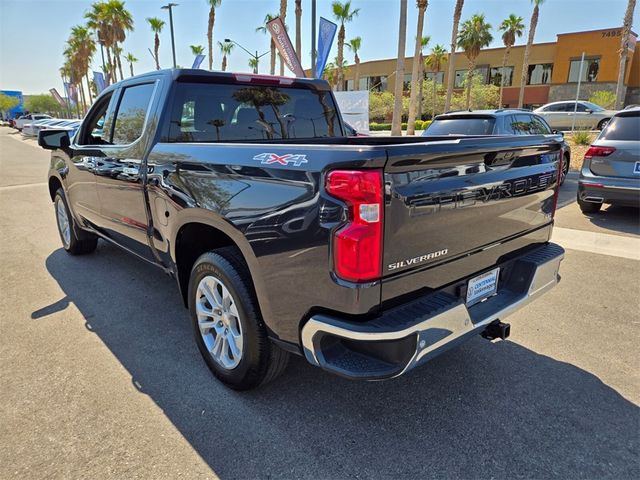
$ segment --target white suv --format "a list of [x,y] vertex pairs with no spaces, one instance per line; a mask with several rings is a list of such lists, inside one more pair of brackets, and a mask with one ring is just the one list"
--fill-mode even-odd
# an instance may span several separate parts
[[24,115],[15,120],[14,126],[21,132],[25,124],[33,122],[39,120],[49,119],[53,118],[49,115],[45,114],[34,113],[30,114]]

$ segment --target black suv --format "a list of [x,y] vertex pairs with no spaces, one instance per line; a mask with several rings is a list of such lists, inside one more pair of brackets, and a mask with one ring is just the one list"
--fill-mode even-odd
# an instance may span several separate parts
[[[499,109],[497,110],[479,110],[473,111],[469,110],[453,111],[437,116],[423,133],[422,136],[467,135],[533,135],[559,133],[550,128],[543,118],[527,110],[515,109]],[[569,169],[571,149],[565,140],[563,144],[564,154],[561,184],[565,181]]]

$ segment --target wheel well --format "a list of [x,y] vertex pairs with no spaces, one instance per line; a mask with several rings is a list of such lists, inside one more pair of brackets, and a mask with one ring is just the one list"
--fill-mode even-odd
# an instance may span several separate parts
[[55,200],[55,195],[58,189],[62,188],[62,185],[59,179],[55,177],[51,177],[48,182],[50,196],[52,201]]
[[198,223],[190,223],[181,227],[176,238],[175,252],[178,280],[185,305],[188,306],[188,288],[190,275],[192,267],[199,256],[209,251],[219,248],[229,246],[237,246],[233,240],[223,232],[209,225]]

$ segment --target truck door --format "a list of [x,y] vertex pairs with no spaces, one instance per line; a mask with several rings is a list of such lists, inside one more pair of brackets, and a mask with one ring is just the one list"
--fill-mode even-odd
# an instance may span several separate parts
[[95,170],[97,190],[100,203],[101,228],[102,233],[121,246],[150,261],[155,261],[148,240],[148,220],[144,189],[144,174],[142,167],[147,145],[156,128],[145,129],[157,83],[152,81],[123,87],[119,92],[111,130],[110,145],[103,147],[104,156],[96,165]]

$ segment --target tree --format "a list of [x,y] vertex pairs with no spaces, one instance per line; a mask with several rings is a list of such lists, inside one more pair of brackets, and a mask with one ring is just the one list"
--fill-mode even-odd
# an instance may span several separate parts
[[401,122],[402,116],[403,85],[404,73],[404,61],[406,46],[407,7],[407,0],[400,0],[400,17],[399,24],[398,47],[394,96],[395,94],[391,134],[393,136],[402,136]]
[[[283,24],[287,29],[286,24],[287,1],[287,0],[280,0],[280,9],[279,16]],[[281,55],[279,56],[280,60],[280,76],[284,76],[284,60]]]
[[420,42],[421,45],[419,57],[419,89],[417,103],[417,118],[420,119],[422,118],[422,102],[423,94],[424,72],[424,66],[425,62],[424,55],[424,50],[428,45],[431,39],[431,36],[423,36]]
[[215,22],[215,9],[221,6],[221,0],[207,0],[210,7],[209,11],[207,32],[208,48],[208,62],[209,70],[213,70],[213,34]]
[[523,17],[517,16],[511,13],[507,19],[503,20],[499,27],[499,30],[503,31],[502,37],[505,48],[502,65],[500,83],[500,89],[499,106],[502,106],[503,93],[505,76],[505,70],[511,47],[515,44],[516,38],[522,36],[525,28],[523,21]]
[[16,107],[19,103],[19,98],[17,97],[9,96],[3,93],[0,93],[0,112],[6,115],[9,111]]
[[619,52],[619,60],[618,75],[616,87],[616,97],[615,108],[620,109],[623,107],[624,101],[623,87],[625,70],[630,38],[634,9],[635,11],[636,0],[628,0],[628,2],[623,21],[621,44]]
[[111,56],[111,49],[114,43],[112,31],[108,17],[107,5],[103,2],[96,2],[91,5],[91,10],[84,15],[87,20],[87,27],[95,31],[99,41],[104,47],[106,51],[107,57],[106,69],[105,74],[107,82],[117,81]]
[[295,0],[295,12],[296,20],[295,24],[296,32],[296,38],[295,42],[296,54],[301,62],[302,51],[301,50],[301,26],[302,4],[302,0]]
[[218,46],[223,56],[222,63],[221,68],[222,66],[222,71],[226,71],[227,63],[227,58],[231,53],[234,47],[234,44],[230,42],[218,42]]
[[26,111],[32,112],[45,113],[57,115],[61,112],[61,107],[51,94],[46,93],[46,94],[33,95],[26,98],[24,102],[24,107]]
[[73,79],[73,81],[79,88],[83,105],[86,110],[87,102],[81,80],[86,79],[86,84],[89,98],[89,102],[92,102],[91,91],[89,76],[89,69],[92,57],[96,50],[96,44],[88,28],[80,25],[72,27],[70,36],[67,42],[67,47],[64,52],[69,62],[71,69],[70,75]]
[[[432,48],[431,53],[427,57],[425,61],[426,65],[430,68],[433,73],[434,82],[437,86],[437,77],[443,65],[447,60],[447,52],[444,46],[438,44]],[[436,108],[436,103],[437,87],[432,88],[433,99],[432,108],[432,118],[435,118]]]
[[518,105],[519,109],[523,107],[525,86],[528,79],[528,70],[530,50],[534,40],[539,14],[539,7],[545,0],[532,0],[534,7],[530,21],[529,31],[527,44],[525,49],[523,63],[519,95]]
[[125,57],[125,61],[129,62],[131,76],[134,76],[134,73],[133,64],[139,60],[131,53],[127,53]]
[[457,45],[458,33],[459,24],[464,4],[464,0],[456,0],[456,3],[454,11],[449,60],[447,79],[447,86],[444,110],[445,112],[449,110],[454,85],[455,71],[454,58]]
[[420,70],[421,58],[424,21],[424,17],[428,4],[428,0],[416,0],[416,5],[418,9],[417,29],[412,67],[409,112],[407,124],[407,135],[415,135],[415,123],[418,99],[418,86]]
[[466,110],[470,105],[471,85],[477,58],[481,49],[489,45],[493,38],[490,32],[492,26],[485,22],[485,16],[482,14],[474,14],[471,19],[465,21],[458,36],[458,45],[463,51],[468,60],[468,70],[466,86]]
[[157,70],[160,70],[159,57],[159,53],[160,41],[159,36],[165,24],[165,22],[160,19],[155,17],[151,17],[146,19],[154,33],[154,57],[156,64]]
[[589,101],[606,109],[614,109],[616,104],[616,100],[617,98],[614,92],[603,90],[598,91],[594,91],[589,98]]
[[336,80],[337,86],[336,90],[340,91],[343,89],[344,77],[344,73],[343,69],[344,59],[345,31],[345,24],[351,22],[359,13],[360,9],[351,9],[351,0],[348,0],[343,3],[335,0],[332,5],[333,14],[336,20],[340,23],[340,27],[338,35],[337,72],[337,76]]
[[190,45],[190,48],[193,55],[195,56],[203,54],[204,50],[204,47],[200,45]]
[[[276,46],[272,36],[270,36],[270,74],[275,76],[276,51]],[[271,14],[266,14],[264,21],[264,25],[256,28],[256,32],[266,33],[265,34],[269,33],[265,25],[275,18],[277,18],[277,15]]]
[[251,68],[253,73],[258,73],[258,59],[257,59],[254,57],[253,57],[249,59],[248,64],[250,68]]
[[[478,76],[473,76],[472,80],[467,78],[466,82],[470,83],[471,99],[470,108],[475,110],[482,109],[493,109],[498,108],[499,94],[499,87],[492,84],[485,84]],[[461,92],[453,94],[450,108],[455,110],[460,109],[464,109],[467,103],[466,92]]]
[[133,31],[133,18],[131,14],[125,7],[125,2],[121,0],[106,0],[106,17],[109,24],[113,42],[114,62],[114,66],[117,65],[121,79],[124,79],[120,55],[122,50],[118,46],[125,41],[127,32]]
[[354,90],[359,90],[359,75],[360,59],[358,55],[358,51],[360,50],[361,46],[361,37],[358,36],[346,43],[346,46],[353,52],[354,56],[355,69],[354,70]]

